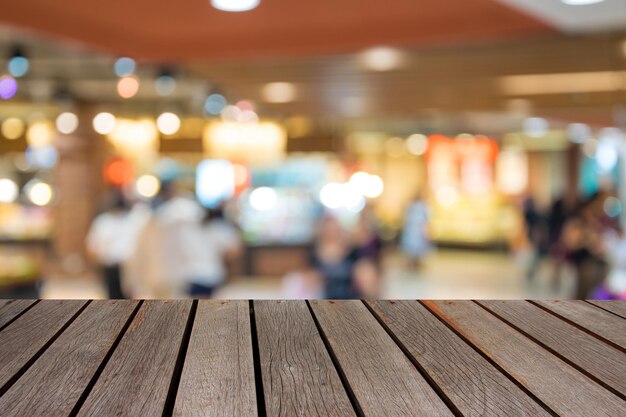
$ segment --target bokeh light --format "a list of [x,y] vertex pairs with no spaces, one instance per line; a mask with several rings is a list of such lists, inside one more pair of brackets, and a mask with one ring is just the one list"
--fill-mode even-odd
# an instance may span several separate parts
[[69,112],[64,112],[59,115],[56,120],[56,127],[59,132],[63,134],[70,134],[76,131],[77,127],[78,129],[79,120],[76,114]]
[[125,77],[134,74],[136,67],[136,62],[132,58],[126,57],[122,57],[115,61],[114,68],[115,72],[117,76],[121,77]]
[[7,65],[8,72],[14,77],[19,78],[25,76],[29,70],[30,65],[29,61],[26,57],[22,56],[13,56],[9,61]]
[[117,91],[119,96],[125,99],[129,99],[136,95],[139,89],[139,82],[136,76],[127,76],[126,77],[120,78],[117,84]]
[[132,163],[120,158],[113,158],[105,163],[103,175],[106,182],[113,185],[121,186],[131,181],[134,175],[134,171]]
[[138,195],[144,198],[152,198],[157,195],[160,188],[160,182],[158,178],[152,175],[143,175],[137,179],[136,184],[136,190]]
[[165,135],[172,135],[179,131],[181,125],[181,121],[179,117],[175,114],[170,112],[165,112],[160,115],[157,119],[157,127],[160,132]]
[[93,122],[93,127],[96,132],[103,135],[111,133],[115,128],[116,124],[116,119],[114,115],[110,113],[105,112],[101,112],[94,117]]
[[252,208],[258,211],[265,211],[270,210],[276,206],[277,200],[277,195],[275,190],[269,187],[261,187],[254,190],[250,193],[249,200],[250,204]]
[[10,99],[15,96],[18,90],[18,86],[17,82],[13,77],[7,76],[2,76],[0,79],[0,98],[6,100]]
[[19,188],[15,182],[10,179],[6,178],[2,178],[0,181],[0,203],[10,203],[14,202],[17,198],[19,194]]
[[173,94],[176,89],[176,79],[170,75],[161,75],[156,79],[155,84],[155,89],[158,95],[164,97]]
[[52,169],[56,164],[58,160],[58,153],[56,149],[53,145],[45,145],[36,147],[30,146],[26,149],[25,156],[26,160],[31,167],[46,169]]
[[426,136],[422,134],[413,134],[407,138],[406,143],[406,147],[410,154],[418,156],[425,154],[428,148],[428,140]]
[[226,106],[227,105],[227,101],[223,95],[217,94],[211,94],[205,101],[204,109],[207,113],[215,116],[219,115]]
[[26,128],[25,124],[23,120],[18,118],[13,117],[5,119],[1,126],[1,130],[2,134],[6,139],[13,140],[20,138],[24,133]]
[[41,147],[52,144],[54,140],[55,133],[51,123],[47,121],[36,121],[29,126],[26,134],[26,138],[29,145],[33,147]]
[[263,98],[266,102],[273,103],[286,103],[294,101],[296,97],[297,93],[296,87],[292,83],[284,82],[273,82],[267,84],[263,86],[261,93]]
[[35,179],[28,182],[25,187],[25,192],[27,197],[34,205],[39,206],[44,206],[49,205],[52,201],[54,197],[54,191],[50,185],[42,181]]

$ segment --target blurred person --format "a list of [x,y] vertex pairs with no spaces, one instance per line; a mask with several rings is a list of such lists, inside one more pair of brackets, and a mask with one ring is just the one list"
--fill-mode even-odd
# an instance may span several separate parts
[[185,267],[187,276],[188,285],[187,294],[192,297],[207,298],[211,296],[216,289],[224,283],[227,277],[227,263],[241,255],[243,247],[243,243],[238,228],[226,219],[222,207],[211,209],[205,209],[205,216],[198,222],[188,223],[183,233],[186,245],[189,249],[189,256]]
[[187,294],[188,282],[188,266],[192,257],[189,243],[185,238],[185,232],[191,227],[201,221],[205,212],[192,196],[185,195],[179,191],[176,183],[172,181],[163,181],[157,196],[153,201],[151,215],[139,235],[135,250],[124,265],[124,272],[129,278],[124,281],[132,298],[176,298]]
[[382,240],[379,236],[374,215],[371,209],[371,206],[367,206],[360,212],[353,238],[356,249],[360,259],[370,259],[375,265],[380,265],[382,248]]
[[523,212],[526,236],[529,247],[529,257],[526,272],[526,276],[529,280],[534,278],[545,250],[546,234],[545,220],[542,214],[536,206],[535,200],[531,197],[527,197],[523,203]]
[[114,299],[126,298],[129,294],[123,290],[121,266],[134,252],[138,235],[146,220],[147,216],[146,209],[140,205],[136,205],[131,208],[130,204],[120,189],[113,189],[109,194],[106,207],[94,220],[88,232],[86,241],[88,254],[100,264],[107,288],[109,298]]
[[405,224],[402,233],[400,243],[401,249],[409,259],[409,264],[412,269],[417,269],[421,266],[422,258],[433,248],[428,237],[428,228],[429,212],[427,204],[419,192],[408,206],[405,216]]
[[379,278],[375,267],[372,261],[366,258],[360,258],[357,248],[352,245],[348,235],[336,217],[332,216],[324,216],[318,228],[318,234],[311,255],[311,266],[322,281],[324,297],[330,299],[369,298],[375,298],[379,296]]
[[553,263],[553,268],[551,280],[553,288],[558,288],[561,278],[561,271],[567,259],[567,251],[563,244],[561,237],[563,232],[564,226],[575,213],[575,208],[576,204],[575,199],[562,197],[555,200],[550,209],[547,220],[548,232],[548,250]]
[[574,296],[577,300],[589,297],[594,289],[598,287],[604,280],[608,272],[608,266],[607,257],[609,249],[607,240],[608,232],[615,233],[615,229],[605,221],[603,207],[604,193],[597,193],[581,203],[575,215],[564,225],[562,239],[568,254],[567,258],[575,268],[576,276],[576,288]]

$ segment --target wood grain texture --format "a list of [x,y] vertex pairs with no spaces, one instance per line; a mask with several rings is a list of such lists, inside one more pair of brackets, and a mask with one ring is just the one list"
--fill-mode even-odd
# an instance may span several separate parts
[[85,301],[68,300],[42,301],[36,305],[0,332],[0,391],[11,378],[23,368],[39,350],[43,348],[50,339],[85,305]]
[[622,395],[626,395],[626,354],[565,322],[545,311],[525,301],[478,301],[483,305],[525,333],[534,338],[557,353],[613,388]]
[[21,313],[27,308],[36,302],[36,300],[0,300],[0,328],[1,328],[12,320]]
[[608,301],[588,300],[588,302],[596,306],[620,316],[621,317],[626,319],[626,301]]
[[69,415],[137,304],[136,301],[93,301],[12,387],[0,399],[0,408],[3,416],[54,416]]
[[141,307],[79,412],[78,416],[114,416],[119,417],[158,416],[162,414],[192,302],[193,301],[146,301]]
[[597,308],[583,301],[565,301],[556,300],[552,301],[532,301],[535,303],[544,307],[602,337],[625,349],[626,349],[626,321],[612,314]]
[[385,416],[389,417],[402,416],[452,416],[452,413],[400,349],[361,302],[354,300],[341,302],[329,301],[312,301],[311,305],[317,319],[339,363],[360,408],[364,416]]
[[234,301],[200,300],[198,306],[174,410],[174,416],[257,416],[257,411],[249,309],[247,301]]
[[355,412],[329,355],[319,334],[305,301],[255,301],[254,304],[261,366],[267,416],[271,417],[312,416],[355,416]]
[[554,411],[561,416],[604,416],[608,417],[626,415],[626,402],[599,385],[476,304],[470,301],[426,301],[427,305],[455,329]]
[[437,385],[464,416],[549,416],[546,411],[478,353],[442,323],[424,307],[416,301],[377,301],[368,303],[375,312]]

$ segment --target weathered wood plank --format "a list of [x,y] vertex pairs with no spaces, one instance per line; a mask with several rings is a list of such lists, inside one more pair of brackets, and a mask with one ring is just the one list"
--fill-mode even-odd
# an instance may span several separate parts
[[626,321],[614,315],[597,308],[583,301],[568,301],[552,300],[550,301],[534,301],[532,302],[542,306],[602,337],[612,342],[621,347],[626,349]]
[[196,416],[200,417],[223,416],[256,416],[257,412],[251,332],[248,301],[231,301],[201,300],[199,302],[185,361],[174,410],[174,416]]
[[361,302],[354,300],[341,302],[327,301],[312,301],[311,306],[326,338],[335,355],[362,412],[366,416],[385,416],[389,417],[402,416],[451,416],[452,413],[400,349]]
[[305,301],[256,301],[254,304],[265,400],[267,415],[271,417],[310,416],[355,416],[355,412],[329,355],[319,334]]
[[626,319],[626,301],[616,301],[618,300],[608,301],[588,300],[589,303],[596,305],[596,306],[620,316],[621,317]]
[[36,302],[36,300],[0,300],[0,328],[1,328],[12,320],[21,313],[27,308]]
[[442,323],[424,307],[416,301],[377,301],[368,303],[379,317],[450,400],[464,416],[549,416],[546,411],[478,353]]
[[599,385],[476,304],[469,301],[426,301],[427,305],[455,329],[554,411],[561,416],[611,416],[626,415],[626,402]]
[[41,301],[23,315],[0,332],[0,393],[4,391],[6,385],[33,357],[36,353],[44,347],[51,338],[55,336],[74,315],[85,305],[85,301],[70,300]]
[[78,416],[115,416],[119,417],[158,416],[162,414],[190,310],[193,301],[152,301],[144,302],[79,412]]
[[478,302],[541,343],[606,384],[621,394],[626,396],[626,354],[601,341],[543,310],[525,301],[485,301]]
[[93,301],[12,387],[0,399],[0,408],[3,416],[54,416],[69,415],[116,339],[137,304],[136,301],[103,301]]

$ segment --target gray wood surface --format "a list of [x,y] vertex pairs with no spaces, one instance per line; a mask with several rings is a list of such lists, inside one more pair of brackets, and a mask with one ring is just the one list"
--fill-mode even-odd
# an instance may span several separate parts
[[174,412],[174,416],[257,416],[257,411],[249,308],[247,301],[233,301],[201,300],[199,302],[176,400]]
[[85,301],[58,301],[41,301],[36,305],[0,332],[0,393],[4,387],[31,359],[39,350],[43,348],[86,303]]
[[622,301],[603,301],[589,300],[588,302],[592,304],[605,310],[609,311],[626,319],[626,302]]
[[597,308],[583,301],[565,301],[555,300],[553,301],[534,301],[534,303],[542,306],[606,339],[625,349],[626,349],[626,320]]
[[79,412],[78,416],[114,416],[118,417],[161,416],[163,411],[181,343],[190,311],[192,301],[147,301],[142,305],[83,406]]
[[464,416],[549,416],[546,411],[451,330],[417,301],[377,301],[368,303],[375,312],[451,401]]
[[596,338],[553,316],[549,313],[525,301],[478,301],[483,305],[519,329],[579,367],[614,389],[622,395],[626,395],[626,354]]
[[254,304],[266,408],[268,417],[309,416],[355,416],[355,412],[329,355],[319,334],[305,301],[255,301]]
[[25,310],[27,308],[36,302],[36,300],[0,300],[0,329],[4,326]]
[[0,409],[4,417],[13,416],[65,416],[69,415],[133,311],[137,304],[137,301],[93,301],[12,387],[0,399]]
[[601,416],[611,417],[626,415],[626,403],[614,394],[599,385],[479,306],[471,301],[426,301],[427,305],[455,329],[483,352],[560,416],[584,416],[588,417]]
[[312,301],[311,306],[352,390],[363,415],[375,417],[382,416],[392,417],[399,416],[452,416],[451,412],[409,360],[361,302],[354,301]]

